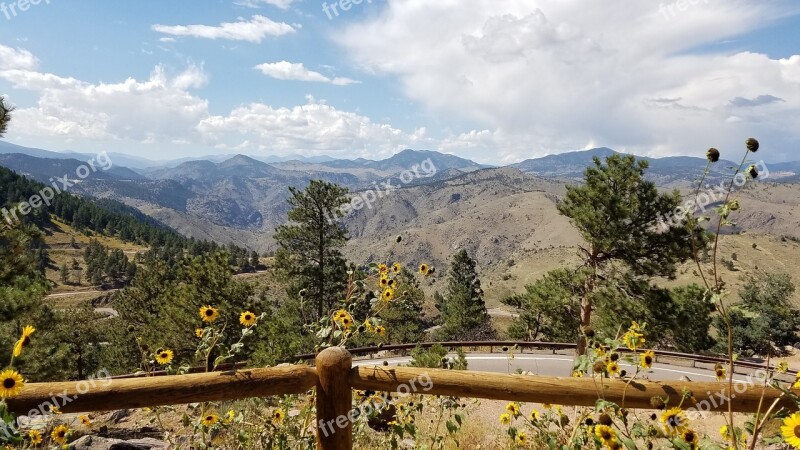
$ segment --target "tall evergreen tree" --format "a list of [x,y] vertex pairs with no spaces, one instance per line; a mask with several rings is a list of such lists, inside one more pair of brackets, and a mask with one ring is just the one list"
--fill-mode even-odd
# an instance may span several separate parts
[[[304,191],[290,187],[291,196],[288,201],[292,208],[288,214],[289,223],[278,227],[275,236],[279,249],[276,255],[276,269],[290,282],[289,295],[296,298],[303,291],[304,304],[310,303],[317,309],[313,313],[318,318],[323,317],[341,297],[342,293],[346,287],[347,276],[346,262],[340,250],[348,240],[347,230],[334,220],[343,216],[340,207],[348,202],[348,190],[338,185],[322,181],[313,180]],[[309,313],[302,311],[304,315]]]
[[476,268],[476,263],[469,255],[466,250],[462,250],[453,257],[449,273],[448,288],[443,297],[441,310],[442,320],[442,326],[441,333],[445,339],[480,339],[490,337],[493,333],[483,297],[483,292]]
[[14,109],[13,106],[9,105],[4,97],[0,97],[0,138],[4,137],[11,119],[11,113]]
[[[663,223],[663,217],[671,217],[682,201],[678,191],[670,193],[659,193],[654,183],[644,180],[644,174],[649,164],[645,161],[638,161],[632,156],[613,155],[607,158],[604,165],[598,157],[594,157],[594,166],[587,168],[584,175],[585,184],[580,186],[568,186],[566,198],[558,206],[559,212],[570,219],[585,241],[580,247],[584,267],[591,271],[584,281],[580,315],[582,328],[586,330],[590,328],[593,305],[591,294],[609,279],[603,272],[612,262],[625,268],[634,276],[657,276],[674,278],[677,264],[687,260],[692,254],[690,241],[692,232],[687,226],[679,223]],[[586,338],[582,331],[579,336],[578,354],[585,354]],[[697,240],[705,244],[705,234],[698,232]]]

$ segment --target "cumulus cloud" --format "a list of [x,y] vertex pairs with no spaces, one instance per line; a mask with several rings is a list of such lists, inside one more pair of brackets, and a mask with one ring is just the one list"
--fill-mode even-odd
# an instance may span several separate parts
[[426,138],[424,129],[416,130],[412,133],[406,133],[388,124],[376,123],[369,118],[355,113],[343,111],[309,97],[307,104],[286,108],[277,108],[261,103],[253,103],[236,108],[228,116],[212,116],[200,122],[198,129],[210,143],[216,143],[217,148],[240,151],[280,153],[300,152],[306,154],[342,154],[348,156],[387,156],[409,147],[429,145],[434,142]]
[[290,80],[327,83],[337,85],[348,85],[360,82],[348,78],[338,77],[330,78],[318,72],[308,70],[302,63],[292,63],[284,61],[273,63],[266,63],[258,65],[254,68],[273,78],[281,80]]
[[233,40],[260,43],[268,36],[281,36],[296,31],[294,26],[281,22],[276,22],[266,17],[259,15],[255,15],[248,21],[241,19],[237,22],[223,23],[218,26],[200,25],[176,25],[172,26],[156,24],[151,27],[156,32],[172,36],[193,37],[197,38]]
[[710,146],[739,150],[745,137],[758,135],[769,149],[770,141],[785,153],[771,156],[790,158],[789,150],[800,144],[800,130],[795,125],[800,117],[800,56],[775,58],[759,53],[715,51],[713,45],[751,32],[772,23],[791,9],[791,3],[780,0],[768,3],[755,0],[701,2],[665,16],[656,2],[601,0],[590,2],[541,0],[443,0],[432,3],[424,0],[389,1],[381,14],[350,25],[333,37],[354,63],[368,71],[398,79],[406,96],[424,107],[431,114],[450,118],[450,125],[465,124],[476,130],[442,140],[442,146],[478,159],[488,151],[506,153],[519,159],[552,152],[580,149],[592,143],[653,156],[694,153],[699,155]]
[[38,59],[33,54],[28,51],[23,49],[10,47],[0,44],[0,68],[4,70],[34,70],[38,65]]

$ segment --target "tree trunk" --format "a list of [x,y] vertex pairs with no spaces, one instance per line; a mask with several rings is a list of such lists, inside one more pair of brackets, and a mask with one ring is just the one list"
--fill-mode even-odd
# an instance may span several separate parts
[[581,300],[581,328],[579,331],[579,338],[578,345],[576,350],[578,355],[585,355],[587,350],[587,341],[584,330],[589,329],[591,322],[591,317],[592,305],[587,291]]

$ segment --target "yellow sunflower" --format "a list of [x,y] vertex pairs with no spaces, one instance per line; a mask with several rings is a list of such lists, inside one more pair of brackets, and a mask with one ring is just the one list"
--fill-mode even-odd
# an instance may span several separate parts
[[424,264],[424,263],[420,265],[419,269],[419,273],[424,276],[427,276],[430,272],[430,267],[428,264]]
[[30,337],[36,330],[33,326],[28,325],[23,328],[21,336],[14,346],[13,355],[15,357],[19,357],[21,354],[24,348],[30,344]]
[[256,320],[256,315],[253,313],[248,311],[244,311],[240,316],[239,320],[241,325],[245,327],[250,327],[255,324]]
[[388,287],[394,289],[397,285],[397,284],[396,280],[392,279],[391,278],[388,282]]
[[386,288],[389,286],[389,279],[385,277],[381,277],[379,284],[380,287],[385,289]]
[[166,365],[172,362],[173,358],[174,358],[174,354],[172,350],[167,349],[159,352],[156,356],[156,362],[161,365]]
[[31,444],[36,445],[41,444],[43,440],[43,436],[42,435],[39,431],[35,430],[31,430],[27,432],[28,440],[29,438]]
[[211,306],[204,306],[200,308],[200,315],[203,322],[211,323],[215,321],[219,316],[219,310]]
[[609,376],[619,376],[620,372],[620,368],[618,363],[613,361],[611,362],[610,362],[606,365],[606,369],[608,373]]
[[229,410],[225,417],[223,421],[224,421],[225,424],[231,424],[235,418],[236,416],[236,414],[234,410]]
[[667,434],[671,436],[675,436],[688,430],[688,420],[684,412],[679,407],[674,407],[664,412],[661,417],[661,421]]
[[374,328],[375,335],[376,334],[380,336],[384,336],[386,334],[386,330],[384,326],[379,325]]
[[0,398],[10,398],[18,395],[24,386],[24,380],[19,373],[12,369],[8,369],[0,373],[0,379],[2,382],[2,386],[0,386]]
[[215,413],[207,413],[201,420],[201,425],[208,427],[215,425],[219,420],[219,416]]
[[380,274],[384,274],[388,273],[389,269],[387,265],[384,263],[382,263],[378,265],[378,271]]
[[91,420],[88,416],[84,415],[80,415],[79,419],[83,425],[89,427],[92,425],[92,421]]
[[640,366],[647,369],[651,368],[653,363],[655,360],[655,353],[651,350],[643,353],[640,357]]
[[596,437],[601,440],[605,444],[614,441],[616,438],[616,433],[614,429],[609,426],[605,425],[597,425],[594,429]]
[[725,379],[727,374],[726,370],[723,366],[719,364],[715,366],[715,372],[716,378],[719,382]]
[[576,371],[573,371],[571,376],[574,378],[582,378],[584,375],[583,371],[578,370],[574,370]]
[[58,444],[62,445],[66,443],[68,437],[69,429],[66,425],[59,425],[52,431],[51,435],[51,439]]
[[402,269],[402,267],[399,262],[395,262],[392,266],[391,270],[395,273],[400,273]]
[[515,402],[511,402],[507,404],[506,408],[505,408],[508,413],[515,417],[519,416],[520,414],[520,405]]
[[204,329],[200,328],[198,328],[195,330],[195,334],[197,338],[202,338],[204,334]]
[[273,424],[278,425],[282,423],[284,421],[285,417],[285,413],[282,409],[277,409],[273,411],[272,416],[272,420]]
[[516,443],[522,445],[523,445],[527,443],[527,436],[525,432],[519,431],[521,432],[518,432],[515,438]]
[[800,449],[800,413],[795,413],[785,419],[781,428],[781,432],[785,442],[795,449]]
[[507,413],[503,413],[502,415],[501,413],[499,420],[502,425],[510,425],[512,420],[512,419],[511,415]]
[[697,447],[699,439],[697,435],[693,430],[687,429],[682,433],[682,437],[684,441],[690,445],[692,449],[698,448]]
[[384,290],[381,297],[384,302],[388,302],[392,301],[395,297],[395,291],[390,288],[386,288],[388,289]]

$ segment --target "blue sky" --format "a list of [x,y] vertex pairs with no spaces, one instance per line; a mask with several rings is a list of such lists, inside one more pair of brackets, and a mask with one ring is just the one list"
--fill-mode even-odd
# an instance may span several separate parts
[[118,151],[154,159],[232,153],[382,158],[406,148],[433,149],[496,165],[546,154],[602,146],[649,156],[702,155],[710,145],[737,153],[751,134],[762,140],[770,161],[800,160],[795,151],[800,140],[800,18],[796,1],[692,0],[670,2],[546,0],[365,0],[329,20],[319,0],[191,0],[119,2],[46,0],[20,11],[20,0],[0,3],[0,91],[19,109],[6,140],[53,150]]

